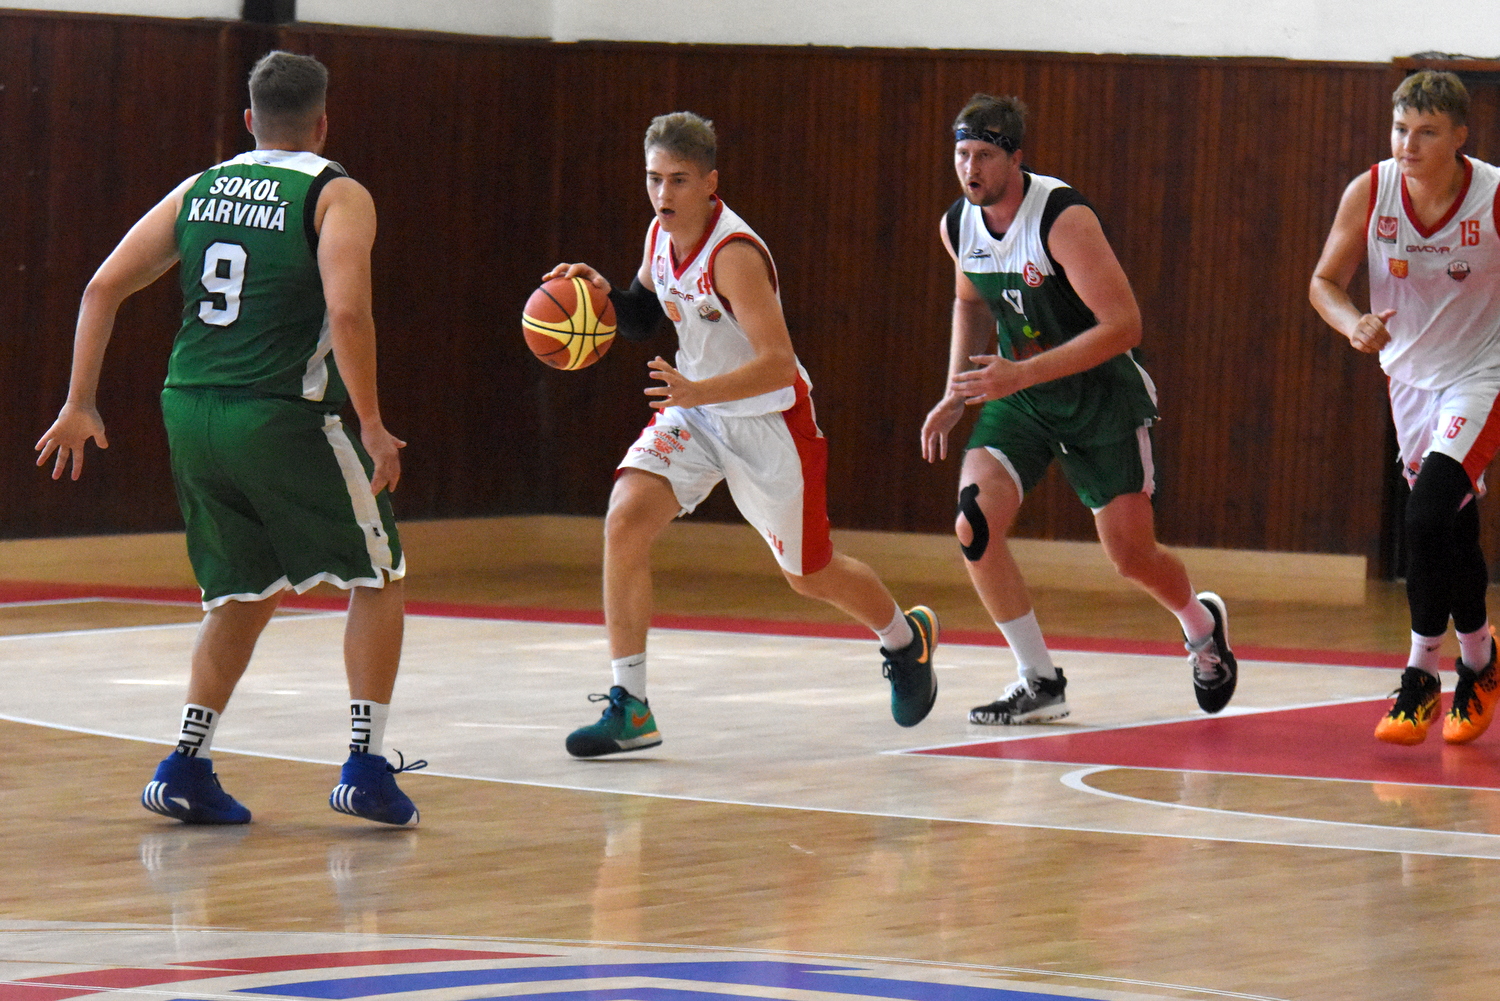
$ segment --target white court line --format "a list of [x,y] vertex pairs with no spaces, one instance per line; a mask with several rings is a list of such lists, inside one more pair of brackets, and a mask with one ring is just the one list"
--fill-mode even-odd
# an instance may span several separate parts
[[[1175,769],[1150,768],[1138,769],[1134,766],[1094,765],[1077,769],[1062,776],[1060,780],[1067,787],[1087,794],[1142,805],[1217,815],[1229,815],[1291,823],[1319,825],[1342,829],[1354,828],[1385,832],[1408,831],[1442,834],[1461,838],[1480,839],[1481,843],[1500,841],[1500,835],[1488,833],[1435,828],[1416,828],[1355,822],[1337,821],[1280,814],[1270,814],[1168,802],[1107,791],[1088,785],[1085,780],[1096,773],[1127,768],[1131,769],[1165,772],[1180,772]],[[1406,783],[1389,783],[1420,788],[1444,788],[1468,790],[1475,788]],[[1370,784],[1360,780],[1322,778],[1326,781],[1347,782],[1362,784]],[[1219,774],[1244,775],[1254,773],[1212,773]]]

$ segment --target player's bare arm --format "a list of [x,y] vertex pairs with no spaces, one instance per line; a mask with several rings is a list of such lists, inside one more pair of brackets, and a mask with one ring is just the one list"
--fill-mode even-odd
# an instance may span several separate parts
[[96,404],[98,382],[118,308],[126,298],[155,281],[177,261],[175,223],[184,193],[196,179],[196,174],[177,187],[136,222],[95,273],[84,292],[76,327],[68,397],[55,422],[36,444],[39,467],[56,455],[52,478],[59,479],[71,460],[71,478],[75,480],[82,474],[86,442],[92,438],[100,448],[108,448],[105,429]]
[[972,357],[980,355],[989,349],[995,338],[996,326],[988,307],[962,268],[950,243],[945,222],[940,220],[939,229],[940,239],[949,256],[954,259],[955,279],[948,373],[944,395],[928,414],[922,427],[922,453],[925,461],[936,462],[946,458],[948,437],[963,415],[966,405],[965,398],[951,387],[953,377],[973,367]]
[[733,370],[699,381],[689,380],[660,356],[648,363],[652,378],[662,384],[646,389],[652,408],[660,409],[669,406],[692,407],[753,397],[793,385],[797,376],[796,358],[785,320],[771,280],[770,266],[765,257],[748,240],[735,240],[720,250],[714,262],[714,287],[722,299],[733,306],[735,319],[745,333],[756,355],[752,360]]
[[361,441],[375,465],[370,484],[373,493],[396,488],[400,477],[399,449],[407,444],[393,436],[384,426],[378,400],[376,372],[376,341],[372,307],[371,255],[376,229],[376,214],[372,198],[364,186],[346,176],[329,182],[320,195],[317,208],[318,256],[334,357],[360,423]]
[[1346,188],[1310,284],[1309,299],[1313,307],[1328,324],[1345,337],[1355,349],[1365,353],[1377,353],[1390,341],[1390,335],[1385,323],[1395,314],[1395,310],[1386,310],[1377,315],[1359,311],[1346,290],[1366,256],[1366,226],[1371,194],[1371,175],[1366,172],[1352,180]]
[[1096,214],[1083,205],[1073,205],[1060,212],[1048,237],[1048,253],[1065,270],[1074,289],[1096,319],[1095,325],[1069,340],[1021,362],[1010,362],[997,354],[977,355],[970,359],[979,367],[954,375],[951,386],[971,405],[1002,398],[1025,388],[1083,372],[1133,348],[1140,343],[1142,328],[1139,308],[1127,278],[1105,236]]

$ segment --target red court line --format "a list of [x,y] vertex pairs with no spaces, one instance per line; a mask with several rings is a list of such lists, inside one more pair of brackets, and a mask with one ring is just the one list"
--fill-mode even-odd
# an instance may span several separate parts
[[1025,739],[968,743],[911,752],[919,754],[1192,771],[1500,789],[1500,740],[1483,740],[1471,745],[1450,746],[1440,738],[1440,720],[1424,744],[1408,748],[1374,740],[1373,726],[1390,705],[1388,699],[1196,719],[1118,729],[1056,734]]
[[[770,635],[860,639],[870,638],[870,631],[856,624],[805,623],[762,619],[656,613],[651,620],[654,627],[661,628]],[[0,581],[0,603],[93,597],[196,603],[202,598],[196,589],[5,581]],[[412,614],[448,617],[603,625],[602,612],[594,610],[567,610],[517,606],[408,600],[407,611]],[[1399,669],[1405,667],[1405,655],[1383,653],[1235,645],[1238,659]],[[1182,642],[1048,635],[1048,644],[1053,650],[1175,657],[1184,655]],[[943,629],[942,641],[965,645],[1004,647],[1005,643],[997,631]],[[345,598],[287,594],[282,607],[342,611],[347,605]]]
[[52,1001],[102,992],[247,974],[310,971],[341,968],[451,961],[538,958],[547,958],[548,954],[539,954],[431,948],[427,949],[381,950],[272,956],[175,963],[168,967],[146,968],[111,968],[30,979],[0,985],[0,1001]]

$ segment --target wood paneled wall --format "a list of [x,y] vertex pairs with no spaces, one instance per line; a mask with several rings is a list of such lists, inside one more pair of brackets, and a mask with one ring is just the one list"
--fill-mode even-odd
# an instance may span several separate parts
[[[1147,322],[1143,356],[1160,392],[1158,517],[1161,537],[1172,544],[1380,555],[1387,492],[1387,423],[1380,370],[1323,326],[1306,302],[1306,285],[1344,184],[1386,151],[1389,94],[1401,74],[1393,66],[1035,54],[545,43],[303,26],[272,33],[233,23],[0,13],[0,103],[6,135],[0,166],[8,203],[0,231],[1,367],[11,405],[1,436],[6,536],[165,529],[177,524],[156,400],[177,308],[170,278],[136,297],[122,314],[101,397],[112,440],[77,484],[55,484],[29,465],[30,449],[65,395],[72,318],[86,278],[134,219],[185,175],[249,146],[238,123],[249,62],[271,44],[318,55],[332,70],[329,153],[373,191],[382,223],[375,256],[384,409],[389,427],[410,441],[396,507],[404,518],[520,513],[602,513],[617,458],[646,419],[644,363],[672,343],[618,344],[605,362],[581,373],[557,373],[530,358],[518,329],[518,311],[543,272],[559,260],[586,260],[623,282],[637,265],[649,211],[642,184],[640,136],[652,115],[686,107],[717,121],[722,193],[768,240],[783,276],[785,309],[832,447],[831,513],[836,527],[941,532],[951,527],[958,459],[930,467],[920,460],[917,431],[943,385],[953,272],[936,236],[939,216],[956,195],[948,123],[974,90],[1019,93],[1031,106],[1029,165],[1068,180],[1092,200],[1135,287]],[[1022,535],[1090,539],[1092,520],[1063,483],[1050,479],[1025,505]],[[734,518],[726,496],[701,508],[707,518]]]

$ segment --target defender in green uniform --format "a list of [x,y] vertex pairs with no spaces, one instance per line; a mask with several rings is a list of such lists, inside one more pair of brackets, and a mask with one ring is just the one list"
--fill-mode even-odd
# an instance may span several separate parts
[[[188,548],[205,606],[177,748],[161,764],[141,797],[146,809],[193,824],[245,824],[251,812],[221,790],[208,755],[219,719],[282,593],[328,582],[351,592],[344,647],[351,694],[350,754],[329,802],[334,809],[383,823],[414,826],[420,815],[393,776],[423,763],[392,767],[380,753],[402,643],[404,560],[388,496],[400,477],[399,441],[382,424],[376,388],[370,269],[376,215],[368,191],[319,154],[327,137],[325,68],[313,58],[273,51],[258,62],[250,77],[251,107],[244,116],[258,148],[184,181],[135,225],[91,279],[80,310],[68,402],[38,445],[40,466],[55,454],[54,479],[72,462],[72,478],[81,474],[87,440],[108,447],[94,397],[118,304],[180,262],[184,309],[161,398],[177,492],[186,525]],[[359,418],[359,435],[348,434],[338,411],[351,402]]]
[[1023,169],[1024,105],[1015,98],[977,94],[955,121],[955,165],[964,195],[944,216],[939,234],[956,267],[948,387],[923,424],[922,448],[929,463],[946,457],[949,436],[968,406],[983,404],[966,451],[959,493],[958,536],[977,592],[1016,655],[1020,677],[999,699],[971,710],[969,721],[985,725],[1042,722],[1067,716],[1066,679],[1050,659],[1023,579],[1004,541],[1026,492],[1036,485],[1055,458],[1082,501],[1094,512],[1100,540],[1117,569],[1177,616],[1185,633],[1197,702],[1206,712],[1219,712],[1233,695],[1238,669],[1227,639],[1227,609],[1212,591],[1195,595],[1182,563],[1156,541],[1151,497],[1155,489],[1150,427],[1157,415],[1154,385],[1132,356],[1142,334],[1135,297],[1090,205],[1064,182]]

